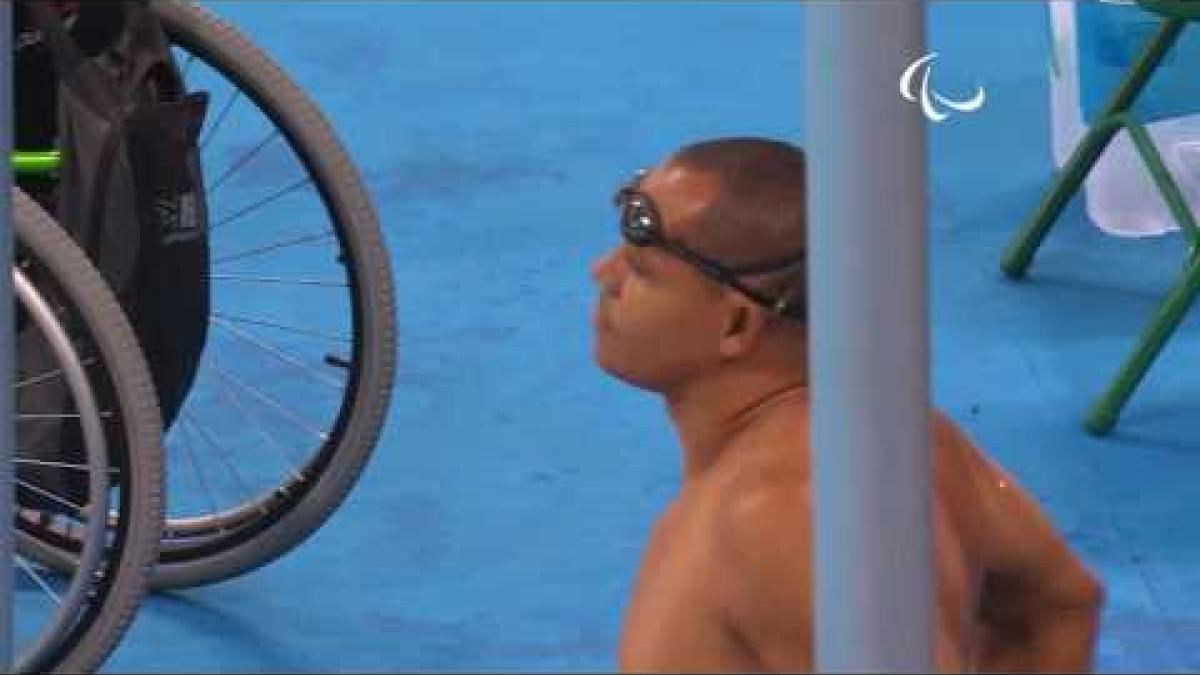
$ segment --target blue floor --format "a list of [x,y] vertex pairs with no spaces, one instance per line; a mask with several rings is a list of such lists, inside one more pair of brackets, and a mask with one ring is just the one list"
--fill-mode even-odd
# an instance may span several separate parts
[[[680,467],[674,439],[658,400],[606,380],[590,363],[588,263],[615,241],[610,189],[629,172],[692,140],[728,134],[768,135],[803,141],[803,83],[802,10],[797,3],[584,3],[212,2],[211,6],[267,49],[322,106],[360,163],[384,223],[395,266],[400,328],[398,385],[385,437],[350,501],[307,544],[271,566],[223,584],[150,598],[106,669],[117,672],[489,670],[611,670],[621,612],[649,523],[675,489]],[[1047,15],[1041,2],[932,3],[928,44],[942,53],[937,76],[947,89],[988,86],[984,110],[930,128],[934,397],[1037,496],[1110,589],[1096,665],[1103,671],[1174,671],[1200,668],[1200,540],[1193,508],[1200,498],[1200,379],[1191,368],[1200,356],[1200,326],[1186,324],[1135,396],[1115,436],[1100,441],[1081,432],[1082,414],[1116,368],[1183,259],[1178,236],[1137,242],[1104,237],[1074,205],[1046,244],[1027,283],[1006,283],[997,271],[998,254],[1016,225],[1032,210],[1051,169],[1047,81]]]

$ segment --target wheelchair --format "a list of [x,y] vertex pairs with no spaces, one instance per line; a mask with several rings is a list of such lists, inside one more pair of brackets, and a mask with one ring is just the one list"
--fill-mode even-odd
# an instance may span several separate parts
[[[75,618],[54,616],[39,623],[17,652],[18,670],[88,671],[103,661],[129,623],[144,590],[189,587],[229,579],[274,561],[305,541],[325,522],[353,488],[377,443],[390,402],[395,358],[395,311],[390,262],[374,209],[351,159],[316,105],[265,53],[227,23],[189,0],[145,0],[168,38],[176,72],[189,92],[205,92],[209,103],[196,144],[203,206],[189,212],[206,235],[205,265],[195,280],[207,292],[202,345],[193,364],[175,364],[153,345],[151,318],[130,309],[88,246],[53,220],[63,147],[17,147],[13,157],[18,184],[37,199],[15,192],[14,229],[20,244],[27,238],[75,260],[71,265],[43,265],[34,289],[73,299],[79,316],[45,333],[38,366],[56,357],[60,372],[84,370],[91,378],[54,392],[61,411],[51,413],[36,466],[51,486],[26,486],[17,467],[17,564],[34,589],[53,599],[80,599]],[[33,366],[34,358],[18,352],[18,394]],[[92,295],[72,291],[62,275],[86,276]],[[58,348],[63,336],[92,346],[74,355]],[[110,3],[56,3],[99,12]],[[162,386],[166,374],[180,374],[178,391]],[[84,413],[108,404],[87,427]],[[60,594],[62,578],[84,580]],[[80,421],[69,434],[62,427],[66,417]],[[100,422],[114,429],[98,434]]]

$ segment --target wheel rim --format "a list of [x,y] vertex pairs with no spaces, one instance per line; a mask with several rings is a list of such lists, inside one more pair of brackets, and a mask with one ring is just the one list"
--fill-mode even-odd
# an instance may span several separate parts
[[[247,542],[293,510],[332,464],[362,393],[360,386],[365,354],[361,293],[344,231],[311,169],[313,159],[302,155],[302,145],[286,137],[282,124],[268,115],[252,95],[231,85],[222,66],[194,55],[197,50],[167,24],[189,90],[203,89],[213,94],[200,143],[211,218],[213,321],[195,382],[166,441],[174,482],[168,488],[168,514],[160,561],[168,564],[206,557]],[[327,251],[325,272],[289,279],[306,291],[340,289],[346,294],[336,305],[325,300],[306,302],[292,293],[282,293],[269,300],[252,298],[244,290],[246,283],[273,284],[275,291],[288,274],[266,275],[261,267],[265,259],[289,248],[292,254],[322,242],[336,242]],[[328,218],[325,232],[283,230],[271,241],[238,238],[245,233],[261,234],[241,225],[253,213],[269,216],[271,205],[285,206],[275,214],[318,213]],[[287,373],[309,383],[307,391],[271,378],[240,379],[217,351],[235,344],[258,354],[257,367],[266,366],[276,378]],[[298,308],[300,318],[317,305],[336,308],[322,314],[341,317],[338,326],[263,318],[284,308]],[[244,424],[241,437],[234,439],[205,430],[200,415],[215,415],[203,407],[221,399],[216,419]],[[285,459],[252,478],[247,454],[229,449],[238,444],[272,452]],[[289,176],[262,190],[266,198],[248,194],[267,172]],[[291,262],[302,270],[312,270],[313,256],[297,255],[287,262],[287,254],[274,259],[285,270]],[[266,134],[255,137],[245,135],[255,115]],[[304,340],[313,340],[343,352],[310,347],[300,358]],[[278,169],[286,162],[304,174],[298,181]],[[321,387],[335,387],[340,393],[315,400]],[[307,186],[310,210],[297,207]],[[296,448],[307,445],[308,457],[298,458]],[[225,496],[218,496],[217,480],[224,480]],[[281,437],[281,428],[291,426],[289,441]],[[316,415],[309,411],[319,403],[324,407]],[[253,269],[239,264],[253,261]]]
[[[49,373],[49,377],[66,380],[82,432],[87,460],[86,465],[48,463],[43,460],[32,460],[18,448],[13,464],[58,468],[65,471],[86,470],[88,477],[88,506],[76,504],[29,480],[15,477],[15,485],[58,502],[64,507],[78,512],[78,519],[66,514],[18,508],[16,516],[16,565],[22,578],[33,584],[31,589],[18,584],[14,590],[14,617],[15,671],[20,672],[42,670],[59,658],[68,649],[71,636],[79,633],[81,617],[96,609],[95,601],[104,597],[95,590],[109,577],[104,572],[107,537],[107,517],[110,501],[109,465],[102,414],[84,365],[65,330],[56,319],[55,312],[21,270],[14,270],[14,292],[25,313],[40,332],[59,363],[59,374]],[[39,567],[19,552],[34,540],[50,541],[75,552],[76,566],[71,580],[64,582],[58,572]],[[49,617],[41,622],[36,617],[39,597],[54,601]],[[35,380],[45,382],[46,374],[16,381],[16,387],[29,386]],[[17,425],[29,419],[29,413],[18,410]]]

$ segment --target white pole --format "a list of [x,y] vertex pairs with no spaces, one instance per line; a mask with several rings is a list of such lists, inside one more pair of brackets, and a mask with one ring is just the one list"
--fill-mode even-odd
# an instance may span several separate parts
[[933,590],[930,481],[928,371],[927,190],[925,121],[919,108],[901,97],[899,82],[905,68],[925,53],[924,4],[921,0],[893,1],[818,1],[806,5],[806,144],[809,152],[812,430],[814,485],[816,666],[822,672],[930,672],[933,665]]

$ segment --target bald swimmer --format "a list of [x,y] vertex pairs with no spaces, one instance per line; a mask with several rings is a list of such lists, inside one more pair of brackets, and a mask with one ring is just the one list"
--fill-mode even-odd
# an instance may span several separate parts
[[[683,451],[682,486],[653,527],[625,617],[618,659],[623,671],[811,671],[814,666],[810,452],[806,349],[805,227],[805,156],[799,148],[765,138],[725,138],[689,145],[617,190],[623,242],[594,265],[593,276],[600,291],[595,313],[595,360],[603,370],[633,386],[662,395]],[[944,672],[1088,672],[1104,597],[1101,584],[1073,553],[1031,497],[944,416],[934,410],[932,425],[936,609],[935,667]]]

